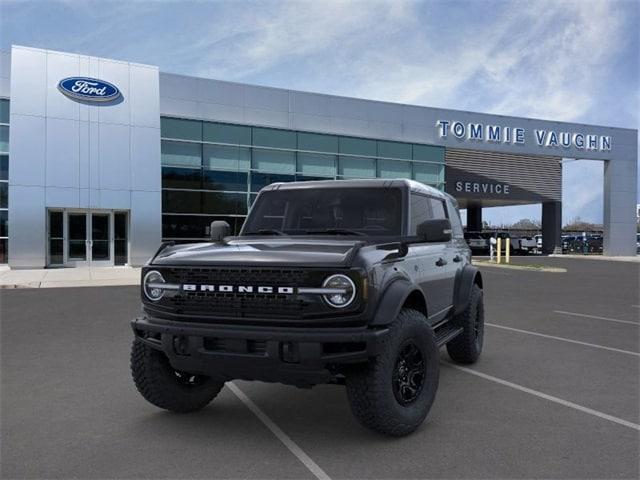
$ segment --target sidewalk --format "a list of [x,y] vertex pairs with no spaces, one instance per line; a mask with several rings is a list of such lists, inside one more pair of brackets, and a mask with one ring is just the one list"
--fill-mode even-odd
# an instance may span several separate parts
[[117,267],[91,267],[48,269],[20,269],[14,270],[6,268],[0,270],[0,288],[45,288],[68,287],[99,286],[140,285],[140,268],[121,266]]
[[558,258],[585,259],[593,260],[610,261],[627,262],[631,262],[640,263],[640,255],[632,256],[615,256],[593,255],[569,254],[550,254],[549,257]]

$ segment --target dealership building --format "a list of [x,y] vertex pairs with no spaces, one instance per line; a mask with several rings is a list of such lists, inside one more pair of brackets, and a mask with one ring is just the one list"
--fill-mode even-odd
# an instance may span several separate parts
[[467,230],[481,230],[483,207],[541,204],[544,251],[551,254],[560,246],[562,207],[562,160],[568,158],[604,161],[604,253],[608,255],[636,255],[637,154],[638,130],[530,119],[391,103],[280,89],[164,73],[154,66],[13,45],[11,52],[0,52],[0,262],[15,268],[98,265],[143,264],[155,251],[162,240],[193,241],[207,239],[210,221],[226,220],[237,232],[258,191],[269,183],[324,179],[371,178],[411,178],[452,194],[467,211]]

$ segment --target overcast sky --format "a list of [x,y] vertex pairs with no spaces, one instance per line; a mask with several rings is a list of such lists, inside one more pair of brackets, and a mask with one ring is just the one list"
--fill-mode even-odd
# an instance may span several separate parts
[[[205,1],[191,2],[137,1],[119,2],[74,0],[37,2],[0,0],[0,48],[8,50],[12,44],[31,46],[158,65],[162,71],[333,94],[438,107],[634,128],[639,128],[639,2],[635,0],[585,1],[444,1],[414,2],[238,1]],[[563,165],[563,216],[565,222],[577,216],[594,222],[602,222],[602,163],[581,161]],[[540,217],[540,206],[485,209],[485,218],[495,223]]]

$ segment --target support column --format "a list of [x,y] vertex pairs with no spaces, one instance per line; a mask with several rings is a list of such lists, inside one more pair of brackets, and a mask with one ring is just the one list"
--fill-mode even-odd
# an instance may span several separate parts
[[467,232],[476,231],[478,232],[482,230],[482,207],[478,205],[469,205],[467,208]]
[[562,212],[562,203],[558,201],[552,201],[542,203],[542,250],[544,254],[558,253],[562,253],[561,244]]
[[604,171],[603,225],[604,229],[603,248],[604,255],[619,256],[636,256],[636,227],[637,179],[637,143],[630,148],[631,154],[626,158],[617,158],[605,162]]

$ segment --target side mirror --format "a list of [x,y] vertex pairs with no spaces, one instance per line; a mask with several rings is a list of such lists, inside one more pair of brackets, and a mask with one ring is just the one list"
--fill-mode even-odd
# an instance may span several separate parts
[[451,225],[449,219],[434,219],[432,220],[428,220],[423,222],[417,226],[417,235],[425,241],[428,242],[447,242],[451,240]]
[[210,225],[210,237],[212,241],[217,242],[222,242],[223,238],[230,235],[230,225],[225,221],[213,221]]

